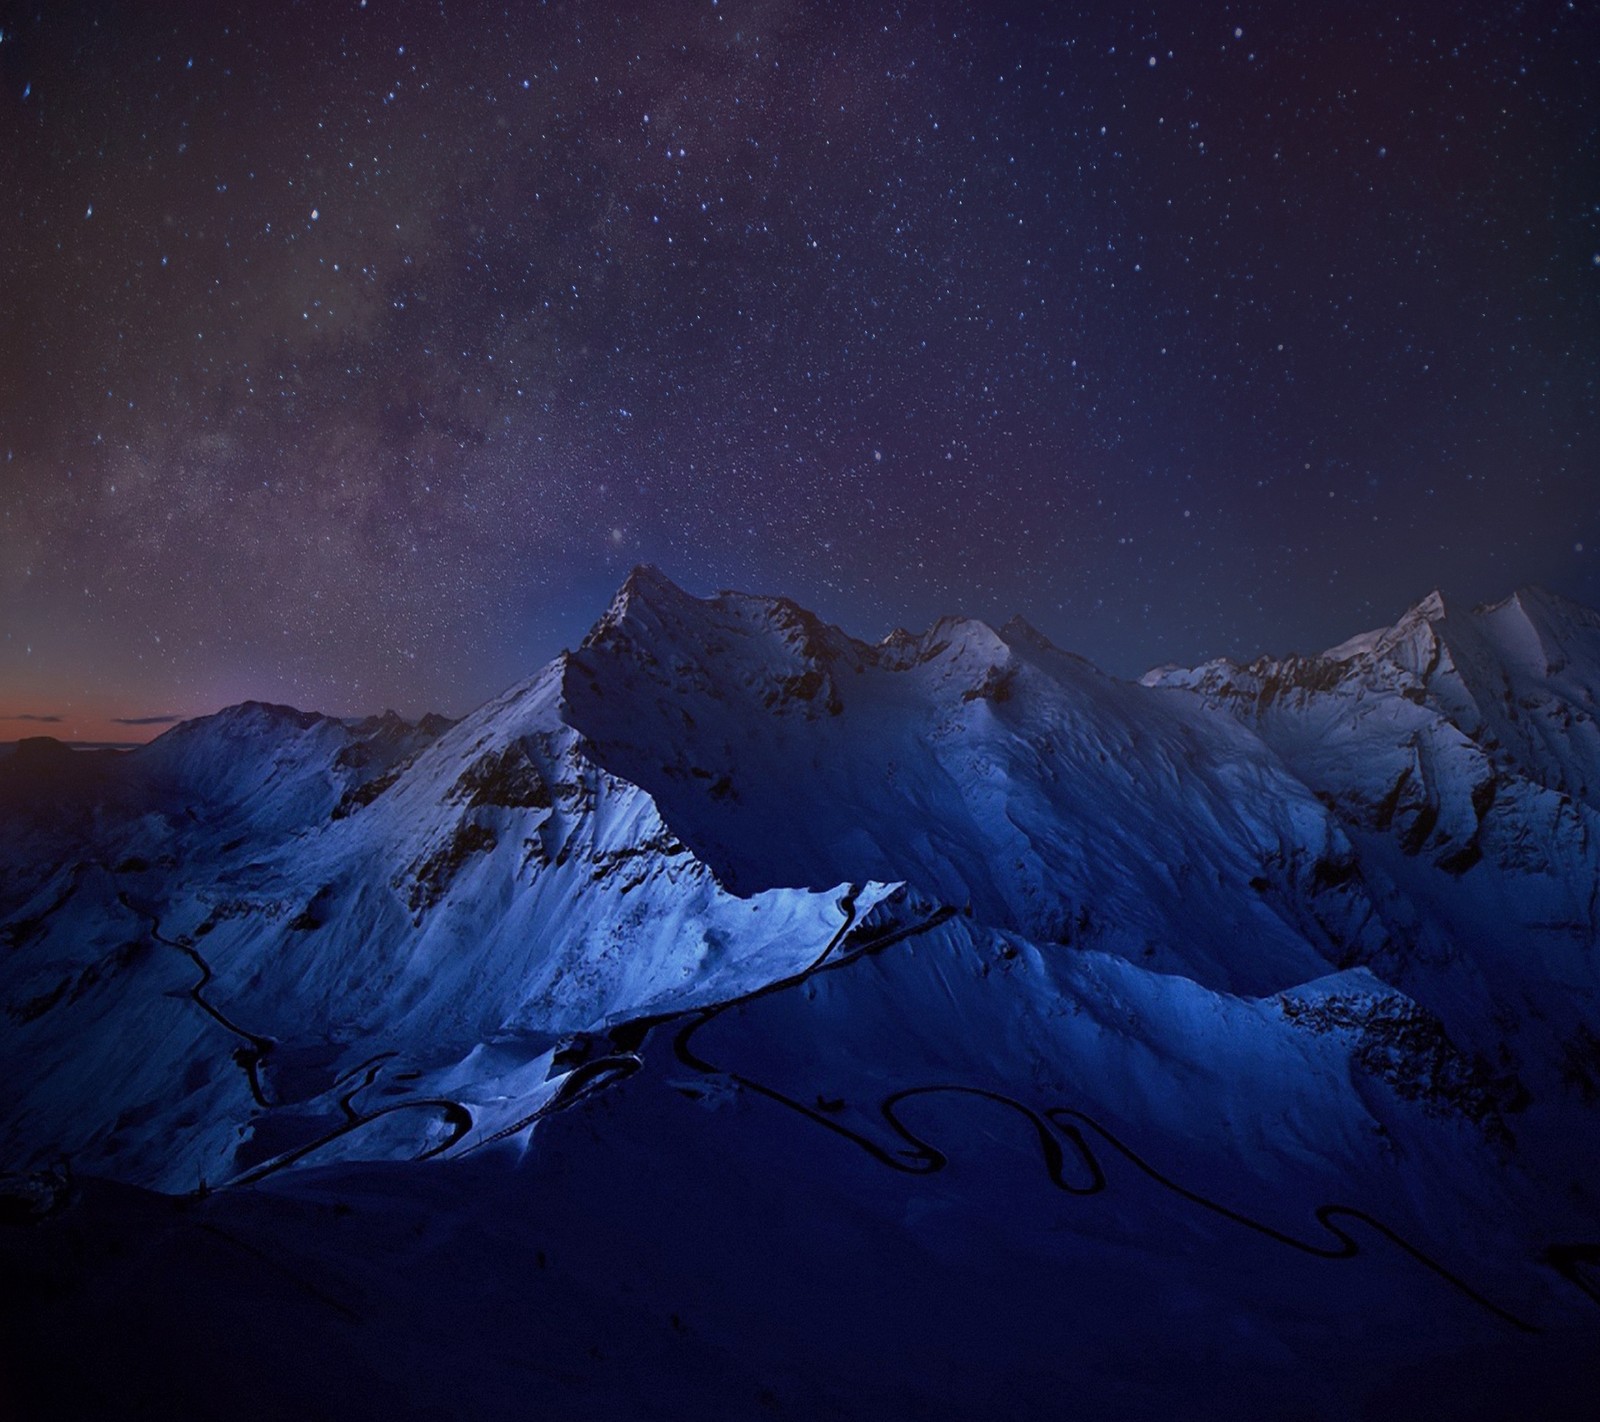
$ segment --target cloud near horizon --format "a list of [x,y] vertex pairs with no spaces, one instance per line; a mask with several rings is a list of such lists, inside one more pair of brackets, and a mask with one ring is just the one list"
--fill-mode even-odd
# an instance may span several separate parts
[[61,724],[65,718],[58,714],[42,714],[20,713],[5,716],[0,718],[5,720],[49,724]]
[[177,723],[183,719],[179,714],[163,714],[140,717],[119,717],[111,718],[113,724],[128,726],[168,725]]

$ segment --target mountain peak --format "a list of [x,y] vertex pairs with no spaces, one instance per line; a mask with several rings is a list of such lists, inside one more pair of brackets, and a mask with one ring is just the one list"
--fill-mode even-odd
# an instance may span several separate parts
[[632,569],[622,583],[606,611],[585,636],[582,645],[588,647],[607,636],[629,617],[637,619],[641,613],[653,613],[656,619],[697,601],[652,564],[640,563]]
[[1406,613],[1400,622],[1424,621],[1433,622],[1443,619],[1448,615],[1443,594],[1435,588]]
[[680,609],[686,604],[699,601],[675,583],[653,564],[641,563],[632,569],[620,587],[603,621],[615,614],[619,616],[643,608],[657,610]]
[[633,567],[622,584],[619,594],[646,595],[653,593],[664,593],[669,595],[686,596],[683,590],[676,584],[656,565],[649,563],[640,563]]
[[307,730],[332,719],[318,712],[302,710],[286,704],[250,699],[226,707],[210,716],[196,718],[173,727],[174,731],[208,726],[231,729],[238,728],[250,734],[267,727],[291,726],[301,730]]
[[1321,659],[1336,662],[1349,661],[1360,655],[1387,652],[1422,627],[1428,627],[1447,618],[1448,612],[1443,595],[1435,588],[1410,608],[1390,626],[1381,627],[1355,635],[1321,653]]
[[1036,651],[1051,652],[1060,650],[1050,639],[1019,614],[1014,614],[999,628],[999,635],[1009,646],[1029,648]]
[[1486,615],[1513,608],[1530,618],[1555,618],[1580,625],[1593,627],[1600,623],[1600,615],[1594,609],[1539,584],[1524,584],[1515,589],[1509,596],[1497,602],[1484,604],[1474,609],[1475,614]]

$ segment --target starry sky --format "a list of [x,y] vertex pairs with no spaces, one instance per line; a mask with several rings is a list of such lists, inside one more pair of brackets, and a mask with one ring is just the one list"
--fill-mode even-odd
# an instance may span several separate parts
[[0,734],[144,740],[173,719],[253,696],[336,712],[466,710],[580,638],[632,564],[650,560],[687,588],[782,591],[867,638],[958,611],[999,621],[1014,612],[1116,674],[1216,655],[1316,649],[1393,618],[1433,588],[1474,603],[1531,581],[1600,604],[1600,6],[1553,2],[901,4],[726,0],[481,5],[442,0],[0,4]]

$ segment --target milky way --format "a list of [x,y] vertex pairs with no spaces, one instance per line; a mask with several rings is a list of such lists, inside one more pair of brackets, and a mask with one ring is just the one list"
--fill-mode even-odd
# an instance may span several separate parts
[[1160,661],[1320,646],[1393,617],[1433,587],[1470,602],[1534,581],[1600,603],[1596,388],[1600,365],[1600,27],[1594,7],[1557,4],[1027,6],[695,4],[330,4],[63,4],[0,11],[0,740],[54,726],[75,735],[258,695],[336,711],[465,709],[577,638],[631,564],[651,560],[688,587],[785,591],[864,636],[957,610],[998,620],[1018,610],[1060,642],[1123,674]]

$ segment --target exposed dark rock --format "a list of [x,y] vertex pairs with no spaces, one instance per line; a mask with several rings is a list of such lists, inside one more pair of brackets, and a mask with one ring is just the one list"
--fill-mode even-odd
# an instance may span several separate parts
[[487,852],[496,848],[497,837],[492,829],[472,822],[459,823],[444,845],[414,865],[409,875],[411,884],[407,900],[408,906],[414,914],[434,906],[443,897],[462,865],[472,854]]
[[1561,1061],[1562,1083],[1576,1092],[1587,1105],[1600,1104],[1600,1036],[1585,1024],[1580,1023],[1573,1034],[1562,1044]]
[[1260,677],[1257,698],[1258,709],[1264,711],[1276,701],[1292,692],[1324,692],[1334,690],[1344,678],[1347,669],[1343,663],[1319,657],[1289,657],[1276,664],[1263,658],[1249,668]]
[[394,784],[399,778],[400,770],[393,770],[346,791],[331,813],[331,818],[335,820],[345,818],[359,808],[369,805]]
[[505,808],[545,809],[553,804],[552,792],[521,744],[514,743],[483,756],[465,771],[451,791],[451,798],[465,800],[469,807],[491,806]]
[[1482,860],[1483,854],[1477,839],[1474,838],[1462,846],[1443,855],[1435,861],[1437,867],[1446,872],[1458,876],[1464,874]]
[[1411,823],[1400,835],[1400,847],[1405,854],[1414,856],[1420,853],[1436,826],[1439,818],[1439,808],[1433,804],[1425,804],[1420,809]]
[[670,858],[689,854],[688,848],[669,831],[664,828],[656,834],[636,844],[623,846],[614,850],[598,852],[593,856],[594,869],[592,877],[599,882],[610,878],[624,864],[641,858],[658,855]]
[[962,702],[967,703],[981,699],[999,704],[1010,700],[1013,693],[1015,678],[1015,667],[991,666],[977,685],[962,692]]
[[1466,1056],[1456,1048],[1439,1020],[1417,1004],[1398,996],[1340,995],[1309,999],[1284,993],[1277,1000],[1281,1011],[1293,1024],[1314,1032],[1349,1031],[1358,1034],[1352,1061],[1358,1069],[1386,1083],[1400,1098],[1419,1102],[1429,1114],[1464,1116],[1495,1140],[1510,1141],[1502,1115],[1520,1110],[1528,1104],[1527,1090],[1513,1074],[1495,1075],[1484,1061]]

